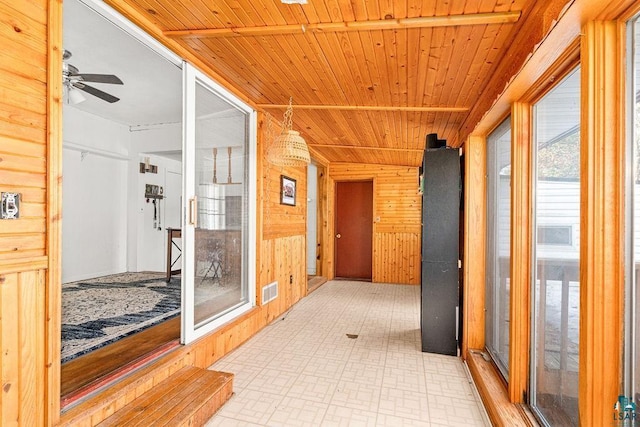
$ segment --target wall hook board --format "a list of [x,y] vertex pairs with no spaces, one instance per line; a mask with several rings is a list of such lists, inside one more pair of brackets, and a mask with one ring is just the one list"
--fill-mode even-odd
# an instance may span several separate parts
[[145,184],[145,198],[150,199],[163,199],[163,187],[161,186],[149,184]]

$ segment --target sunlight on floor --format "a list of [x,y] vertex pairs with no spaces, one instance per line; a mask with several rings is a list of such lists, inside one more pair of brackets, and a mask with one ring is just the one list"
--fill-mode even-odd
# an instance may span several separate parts
[[334,281],[325,284],[257,334],[245,344],[213,365],[211,369],[234,373],[234,395],[209,422],[206,426],[278,426],[291,425],[326,426],[330,425],[393,426],[483,426],[490,425],[461,359],[420,352],[420,286],[375,284],[362,282]]

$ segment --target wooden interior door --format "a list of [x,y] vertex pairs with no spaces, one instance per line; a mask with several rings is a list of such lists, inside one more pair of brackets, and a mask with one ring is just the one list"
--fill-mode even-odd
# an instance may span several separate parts
[[335,264],[336,268],[335,273],[336,277],[365,280],[372,280],[372,245],[373,223],[373,181],[359,181],[357,182],[337,182],[336,187],[336,207]]

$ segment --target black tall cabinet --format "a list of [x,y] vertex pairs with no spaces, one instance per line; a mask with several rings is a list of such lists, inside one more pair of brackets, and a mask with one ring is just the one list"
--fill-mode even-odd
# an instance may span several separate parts
[[458,349],[457,326],[459,298],[459,225],[460,193],[460,159],[458,149],[438,148],[425,150],[422,169],[423,177],[422,241],[421,311],[421,331],[422,351],[456,356]]

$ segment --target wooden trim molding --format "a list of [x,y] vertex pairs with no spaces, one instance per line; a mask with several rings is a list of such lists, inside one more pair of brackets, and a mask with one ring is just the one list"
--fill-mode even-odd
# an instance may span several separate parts
[[[349,111],[383,111],[406,112],[457,112],[462,113],[468,111],[469,107],[449,107],[427,106],[392,106],[354,105],[345,105],[297,104],[295,105],[296,110],[326,110]],[[257,107],[264,109],[276,109],[284,111],[289,106],[282,104],[258,104]]]
[[310,147],[321,148],[350,149],[363,150],[386,151],[390,151],[413,152],[418,152],[422,153],[425,149],[394,148],[384,147],[360,146],[352,145],[324,144],[315,144],[311,143],[307,145]]
[[326,183],[325,192],[326,202],[325,206],[326,224],[323,231],[323,239],[325,243],[322,253],[322,271],[329,281],[335,277],[335,246],[334,242],[335,230],[335,225],[334,221],[335,213],[335,192],[336,180],[331,177],[333,167],[330,164],[326,169]]
[[341,22],[325,22],[306,24],[274,25],[268,26],[221,28],[193,29],[164,31],[165,36],[177,38],[202,38],[275,35],[294,34],[339,32],[385,30],[394,30],[412,28],[426,28],[473,25],[507,24],[517,22],[522,14],[519,10],[502,12],[482,13],[444,16],[428,16],[408,18],[396,18],[377,20]]
[[625,38],[623,25],[613,21],[595,21],[584,26],[581,49],[582,66],[581,71],[581,173],[580,275],[579,412],[581,420],[597,425],[611,424],[612,409],[620,391],[623,336],[624,290],[624,210],[625,142],[624,72]]
[[45,278],[45,325],[43,325],[45,333],[45,365],[46,373],[44,389],[45,415],[46,424],[50,426],[56,424],[60,416],[60,394],[61,298],[62,224],[61,220],[62,202],[62,60],[63,47],[62,30],[63,23],[62,0],[48,0],[47,43],[48,47],[47,72],[47,188],[47,210],[46,253],[48,257],[48,267]]
[[528,386],[530,342],[530,310],[531,266],[531,193],[532,183],[530,158],[531,148],[531,104],[517,102],[512,105],[511,123],[512,135],[511,170],[511,248],[510,271],[510,322],[509,375],[508,388],[510,401],[522,403]]
[[464,296],[463,309],[463,323],[462,354],[466,356],[468,348],[485,348],[485,286],[486,220],[486,141],[485,137],[470,136],[465,145],[464,220],[464,239],[463,292]]

